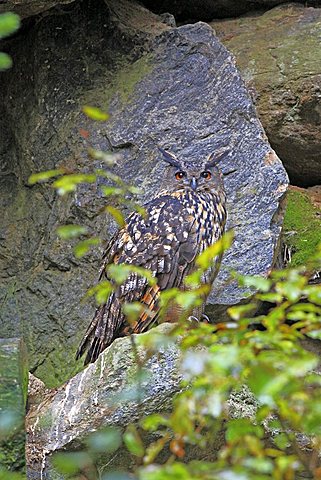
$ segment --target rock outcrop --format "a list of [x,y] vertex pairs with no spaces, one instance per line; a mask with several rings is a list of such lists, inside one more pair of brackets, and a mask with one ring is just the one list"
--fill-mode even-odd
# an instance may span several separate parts
[[[197,20],[210,21],[216,18],[222,18],[235,17],[254,10],[262,11],[267,10],[280,4],[288,3],[288,0],[174,0],[143,0],[143,4],[148,8],[157,13],[161,13],[168,12],[176,17],[177,21],[188,21]],[[296,2],[304,4],[304,7],[321,5],[320,0],[293,0]]]
[[282,160],[288,172],[292,184],[302,186],[312,186],[321,183],[321,133],[320,129],[321,119],[320,101],[321,95],[321,78],[319,66],[321,62],[320,35],[321,8],[307,8],[301,5],[290,4],[275,8],[263,14],[217,22],[211,24],[226,47],[234,53],[239,68],[254,99],[258,113],[271,144]]
[[46,11],[54,7],[71,3],[75,0],[11,0],[2,0],[0,7],[0,13],[10,11],[17,13],[21,18],[25,18],[34,16]]
[[0,339],[0,463],[1,469],[6,468],[11,471],[20,471],[22,474],[25,470],[25,432],[24,425],[28,386],[28,364],[26,348],[24,344],[20,339],[14,338],[8,338],[6,339]]
[[[173,325],[163,324],[150,332],[134,336],[136,347],[135,355],[130,338],[118,339],[100,355],[99,359],[69,381],[59,389],[45,395],[41,403],[30,410],[27,417],[27,439],[28,479],[32,480],[56,478],[52,470],[52,454],[60,450],[73,450],[81,449],[88,435],[103,427],[116,427],[121,431],[129,424],[134,423],[148,414],[167,411],[171,406],[173,396],[179,391],[182,377],[180,366],[181,352],[179,348],[179,338],[167,336]],[[247,389],[243,390],[232,395],[229,403],[233,417],[255,415],[256,404],[253,396]],[[107,471],[117,467],[125,470],[134,467],[134,459],[124,447],[120,447],[115,453],[100,459],[100,463],[105,466]],[[214,457],[222,442],[222,435],[216,435],[210,452],[188,450],[186,459]],[[146,341],[149,336],[150,343],[158,344],[157,352],[146,360],[146,343],[145,348],[140,344],[142,340]],[[137,354],[143,364],[138,383],[137,371]]]
[[[267,275],[273,265],[282,223],[282,200],[287,187],[287,175],[279,159],[269,145],[246,88],[234,64],[234,59],[214,34],[212,28],[202,22],[171,29],[156,16],[137,4],[123,0],[108,0],[105,5],[103,1],[74,3],[73,10],[66,13],[47,16],[7,43],[15,67],[1,75],[1,160],[0,194],[1,238],[0,263],[3,268],[0,289],[3,316],[0,336],[21,335],[25,337],[30,354],[31,371],[51,386],[58,385],[80,369],[73,360],[73,354],[93,312],[93,306],[81,302],[86,290],[96,279],[101,253],[99,248],[82,259],[74,259],[71,246],[58,239],[55,228],[60,224],[74,223],[87,225],[89,232],[107,239],[115,228],[110,218],[97,214],[106,203],[98,185],[88,185],[67,199],[59,199],[48,186],[27,186],[30,173],[62,166],[71,170],[90,171],[93,165],[86,155],[87,145],[123,154],[116,171],[127,181],[141,187],[145,193],[138,201],[143,202],[164,186],[164,163],[159,161],[157,144],[189,159],[207,155],[220,146],[230,146],[230,153],[222,167],[224,173],[236,170],[226,177],[230,228],[236,230],[233,248],[225,255],[221,273],[209,301],[208,313],[215,317],[227,306],[241,301],[246,293],[228,280],[231,268],[241,273]],[[86,104],[98,106],[110,113],[110,120],[104,124],[95,124],[84,117],[80,109]],[[80,128],[89,131],[89,141],[79,135]]]

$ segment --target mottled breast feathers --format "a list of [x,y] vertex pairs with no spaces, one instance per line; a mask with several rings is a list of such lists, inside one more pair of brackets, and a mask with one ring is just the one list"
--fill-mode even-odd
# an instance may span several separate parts
[[[171,192],[164,192],[145,205],[146,214],[133,213],[128,217],[126,225],[111,240],[104,256],[100,278],[107,276],[106,268],[110,263],[131,264],[149,269],[157,281],[156,285],[150,286],[146,279],[136,273],[131,273],[125,282],[116,288],[105,304],[98,307],[77,352],[77,359],[87,351],[85,363],[95,361],[99,354],[118,337],[133,333],[143,332],[158,321],[160,291],[175,287],[184,289],[184,279],[194,268],[197,255],[220,238],[223,233],[226,220],[225,197],[223,189],[216,192],[204,190],[198,191],[191,188],[180,188]],[[122,311],[122,303],[138,301],[146,307],[137,322],[129,326]],[[212,267],[204,281],[209,283],[213,281],[217,268]]]

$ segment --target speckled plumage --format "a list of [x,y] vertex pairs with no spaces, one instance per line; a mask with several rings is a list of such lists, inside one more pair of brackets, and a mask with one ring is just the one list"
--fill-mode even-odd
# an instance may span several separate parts
[[[85,364],[96,360],[99,354],[117,338],[132,333],[142,333],[158,321],[159,311],[158,299],[161,291],[175,287],[184,289],[184,278],[194,270],[196,256],[223,236],[226,220],[225,196],[221,172],[216,165],[222,154],[213,155],[200,162],[181,162],[171,154],[161,150],[165,160],[170,164],[168,188],[160,193],[155,198],[145,205],[145,216],[133,212],[128,218],[125,227],[118,232],[110,242],[104,256],[100,277],[106,276],[106,268],[110,263],[123,264],[131,264],[149,269],[157,280],[157,285],[149,286],[147,280],[136,273],[131,273],[125,282],[116,288],[105,304],[98,307],[77,352],[77,359],[87,350]],[[136,323],[129,326],[122,311],[122,303],[138,301],[146,307]],[[219,260],[204,275],[203,282],[210,284],[214,281],[219,265]],[[167,313],[165,320],[176,321]],[[204,174],[210,174],[210,178],[204,178]],[[183,173],[183,178],[177,178]]]

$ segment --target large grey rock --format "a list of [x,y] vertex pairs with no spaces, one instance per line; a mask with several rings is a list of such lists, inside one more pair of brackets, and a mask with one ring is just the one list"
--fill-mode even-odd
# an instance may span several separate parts
[[[209,313],[217,314],[227,306],[241,301],[246,293],[228,280],[230,268],[242,273],[267,275],[272,267],[282,223],[282,201],[287,185],[287,177],[282,165],[268,143],[249,95],[230,55],[206,24],[200,23],[171,29],[144,8],[131,2],[109,0],[106,5],[83,2],[72,17],[61,15],[46,17],[28,32],[10,42],[15,67],[2,76],[3,105],[0,117],[3,171],[0,184],[2,222],[0,260],[4,271],[0,286],[0,296],[3,307],[2,333],[24,332],[30,353],[32,371],[51,387],[70,377],[79,368],[73,360],[73,353],[92,315],[93,306],[80,301],[87,289],[96,279],[101,252],[98,248],[82,260],[74,259],[71,246],[59,240],[55,230],[58,225],[66,223],[84,223],[92,233],[107,239],[115,227],[107,216],[97,214],[105,202],[98,185],[88,185],[69,198],[61,200],[46,186],[27,187],[27,179],[31,173],[61,165],[70,169],[90,170],[93,162],[86,157],[87,141],[79,136],[79,128],[88,129],[91,144],[99,148],[112,150],[124,156],[116,169],[125,180],[141,187],[145,192],[139,202],[147,200],[166,185],[165,164],[159,160],[157,144],[190,159],[206,155],[222,145],[230,145],[231,153],[222,166],[224,173],[237,169],[226,180],[230,228],[236,230],[233,248],[225,256],[221,273],[210,298]],[[85,104],[95,104],[110,112],[110,122],[97,125],[83,117],[80,107]]]
[[24,425],[27,395],[28,385],[28,366],[26,350],[24,343],[21,339],[15,338],[1,339],[0,340],[0,467],[15,471],[23,472],[25,469],[25,434]]
[[271,10],[261,15],[257,15],[211,23],[217,34],[226,47],[234,53],[239,68],[255,100],[258,113],[271,144],[282,160],[289,174],[292,185],[311,186],[321,183],[321,134],[320,130],[321,118],[320,102],[321,90],[321,78],[319,66],[321,62],[320,37],[321,8],[309,8],[291,3]]

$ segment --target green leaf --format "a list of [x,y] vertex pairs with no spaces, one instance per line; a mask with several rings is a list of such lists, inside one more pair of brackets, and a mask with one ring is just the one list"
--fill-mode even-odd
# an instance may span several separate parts
[[202,299],[197,291],[183,291],[178,294],[176,298],[176,302],[185,310],[187,310],[194,306],[200,305],[203,301],[203,299]]
[[29,177],[28,182],[31,185],[35,184],[39,182],[44,182],[54,177],[64,174],[64,170],[60,169],[54,169],[56,170],[51,170],[34,174],[33,174]]
[[86,297],[91,296],[95,296],[96,302],[100,305],[104,304],[113,290],[113,288],[110,282],[109,281],[105,281],[101,282],[97,285],[87,290]]
[[125,220],[120,210],[112,206],[107,206],[106,209],[106,211],[112,215],[115,221],[116,221],[120,228],[123,228],[125,225]]
[[84,240],[77,243],[77,244],[73,249],[74,253],[77,258],[81,258],[82,257],[87,253],[91,246],[94,246],[100,244],[101,240],[98,238],[90,238],[85,240]]
[[88,453],[84,452],[74,452],[72,453],[58,453],[53,456],[53,465],[60,473],[68,475],[74,475],[83,469],[85,469],[92,465],[92,461]]
[[283,297],[280,293],[271,292],[269,293],[257,294],[256,298],[257,298],[260,300],[272,303],[278,303],[282,301]]
[[321,290],[320,286],[314,286],[309,289],[308,296],[309,301],[318,304],[316,305],[321,305]]
[[123,436],[123,439],[126,446],[130,453],[134,455],[139,457],[143,457],[145,451],[144,448],[142,441],[138,432],[135,426],[133,425],[129,425],[126,430]]
[[90,450],[91,450],[95,453],[108,453],[116,451],[120,446],[122,441],[120,432],[114,428],[107,428],[91,435],[89,437],[86,442]]
[[72,224],[68,224],[70,225],[66,225],[58,227],[56,231],[59,237],[63,239],[64,240],[68,240],[70,239],[79,237],[79,236],[87,233],[87,228],[84,226]]
[[273,440],[277,447],[281,449],[282,450],[284,450],[291,445],[290,444],[288,437],[285,433],[281,433],[273,437]]
[[108,120],[109,116],[108,114],[102,111],[98,108],[89,106],[84,106],[83,109],[84,114],[93,120],[98,121],[104,121]]
[[151,285],[155,285],[157,280],[153,276],[151,271],[134,265],[128,264],[110,264],[107,269],[108,275],[119,285],[126,281],[130,275],[135,273],[144,278],[146,278],[147,282]]
[[101,189],[105,196],[116,195],[124,195],[125,192],[123,188],[111,186],[107,186],[103,185],[102,184]]
[[16,431],[21,425],[22,420],[16,412],[12,410],[6,409],[7,410],[0,411],[0,440],[2,440],[10,437],[15,434]]
[[164,425],[168,425],[168,419],[162,415],[160,414],[151,414],[146,417],[142,420],[141,421],[141,425],[143,429],[151,432],[155,432],[159,427]]
[[241,286],[247,287],[251,287],[257,290],[261,291],[265,293],[269,291],[272,285],[272,281],[262,276],[238,276],[238,279]]
[[250,304],[243,305],[239,305],[232,307],[228,308],[227,313],[228,311],[229,316],[234,320],[239,320],[248,314],[252,313],[258,307],[254,304],[250,303]]
[[11,68],[12,65],[12,61],[11,57],[7,54],[3,52],[0,52],[0,71],[3,71],[8,69]]
[[166,437],[161,437],[156,441],[150,444],[146,449],[146,451],[144,457],[144,464],[149,464],[153,462],[158,455],[164,448],[167,442],[168,442],[168,438]]
[[101,476],[98,477],[102,480],[137,480],[137,477],[135,477],[130,473],[128,473],[120,471],[114,470],[116,471],[109,471],[108,469],[108,473],[104,474],[101,478]]
[[[107,165],[109,166],[113,166],[116,162],[120,155],[111,153],[104,152],[100,150],[97,150],[92,148],[88,148],[88,154],[91,158],[102,161]],[[100,174],[101,170],[97,170],[95,173]]]
[[65,175],[55,181],[53,185],[57,190],[58,195],[64,195],[71,192],[75,191],[78,184],[85,183],[94,183],[96,180],[96,175],[92,174],[71,174],[69,175]]
[[239,419],[233,419],[227,422],[226,438],[228,442],[233,443],[242,441],[245,435],[252,435],[262,439],[264,432],[263,427],[256,425],[249,419],[243,418]]
[[315,329],[317,330],[313,330],[306,332],[305,331],[305,335],[313,339],[321,340],[321,329]]
[[145,310],[143,305],[139,302],[133,302],[131,303],[124,303],[122,306],[122,310],[126,317],[129,322],[129,323],[134,322],[138,319],[142,312]]
[[7,13],[0,14],[0,39],[1,39],[10,35],[18,30],[20,26],[20,18],[17,14],[10,12],[5,12]]
[[[260,402],[270,405],[274,405],[274,397],[281,396],[283,390],[290,378],[287,372],[283,372],[279,373],[274,366],[273,358],[271,358],[269,366],[262,363],[256,366],[252,366],[249,372],[248,385],[255,395],[257,395]],[[274,360],[277,361],[277,356]]]
[[232,230],[223,235],[223,237],[214,244],[209,247],[197,257],[196,261],[196,265],[197,265],[204,271],[208,269],[212,265],[215,258],[223,253],[231,246],[232,242],[234,236]]
[[10,471],[6,471],[8,470],[2,468],[2,466],[0,466],[0,480],[25,480],[26,476],[15,472]]

